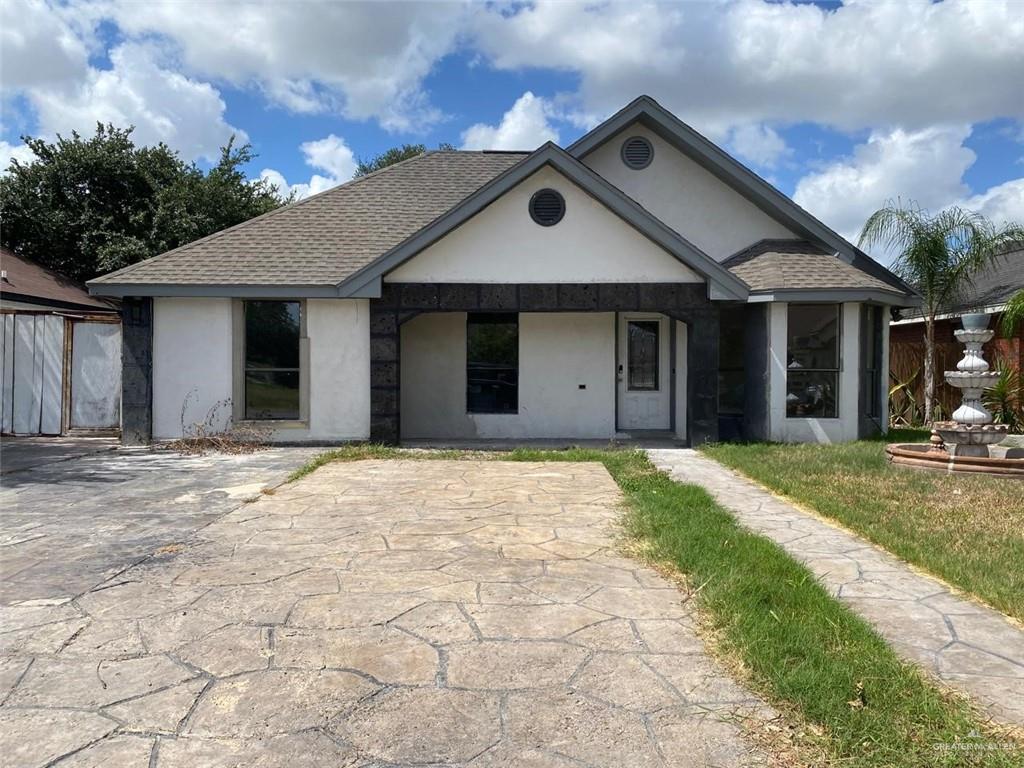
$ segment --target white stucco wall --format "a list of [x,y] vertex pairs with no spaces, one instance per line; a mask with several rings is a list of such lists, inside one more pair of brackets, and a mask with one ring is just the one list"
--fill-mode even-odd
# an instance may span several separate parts
[[[154,302],[153,377],[153,438],[170,439],[182,436],[182,408],[186,398],[185,425],[204,420],[211,407],[223,400],[229,404],[216,409],[215,429],[223,429],[230,421],[233,390],[233,319],[231,298],[156,298]],[[369,360],[369,309],[367,300],[310,299],[306,303],[306,333],[309,340],[309,425],[274,430],[272,439],[280,441],[336,441],[368,438],[370,425]]]
[[859,328],[860,304],[851,302],[842,304],[840,324],[839,418],[787,418],[786,413],[786,370],[788,330],[788,303],[771,303],[769,315],[770,358],[769,377],[770,423],[770,440],[782,442],[808,442],[831,443],[857,439],[858,434],[859,378]]
[[[544,168],[531,176],[458,228],[386,276],[385,282],[520,283],[703,282],[698,275],[652,242],[603,205],[553,169]],[[564,218],[554,226],[544,227],[533,222],[528,211],[529,200],[536,191],[548,187],[555,189],[565,197],[566,207]]]
[[310,422],[307,430],[280,430],[279,439],[340,440],[368,439],[370,427],[370,378],[369,303],[366,299],[351,300],[311,299],[306,302],[307,314],[307,333],[310,349]]
[[401,326],[401,429],[403,438],[613,438],[615,431],[615,342],[614,313],[523,313],[519,315],[519,414],[467,414],[465,404],[466,376],[466,315],[462,313],[423,314]]
[[[719,261],[756,241],[766,238],[794,238],[794,234],[752,203],[641,124],[629,127],[584,158],[583,162],[640,203],[691,242]],[[630,136],[645,136],[654,147],[654,158],[648,167],[639,171],[629,168],[621,161],[621,143]]]

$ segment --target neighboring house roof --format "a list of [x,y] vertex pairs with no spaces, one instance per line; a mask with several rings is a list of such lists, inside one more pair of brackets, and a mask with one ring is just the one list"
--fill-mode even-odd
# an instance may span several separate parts
[[90,311],[115,311],[110,303],[90,295],[83,286],[18,255],[6,248],[0,248],[0,267],[6,275],[0,281],[0,296],[8,301],[45,305],[57,309],[85,310]]
[[731,272],[741,278],[750,288],[752,299],[761,294],[777,300],[813,300],[817,294],[826,299],[832,291],[861,292],[863,301],[883,295],[889,299],[902,293],[891,285],[859,269],[827,252],[819,246],[806,241],[765,239],[727,258],[723,263]]
[[740,272],[728,270],[582,162],[581,158],[633,122],[642,121],[719,178],[794,231],[824,249],[820,254],[837,262],[834,269],[820,258],[819,274],[844,275],[850,283],[872,277],[872,288],[905,305],[917,298],[904,283],[648,97],[641,97],[564,151],[550,142],[532,153],[435,151],[426,153],[209,236],[156,257],[90,281],[91,292],[104,295],[217,295],[250,296],[294,295],[335,297],[376,296],[382,276],[448,233],[533,172],[549,164],[672,255],[705,277],[711,297],[727,299],[745,299],[749,291]]
[[431,151],[268,213],[176,249],[90,281],[92,287],[153,284],[166,285],[335,286],[430,223],[479,188],[526,157],[528,153]]
[[[956,301],[947,304],[939,309],[938,315],[959,315],[969,311],[993,310],[1004,306],[1014,294],[1024,289],[1024,246],[1020,246],[994,258],[988,266],[973,277],[972,283]],[[920,309],[906,309],[901,312],[902,318],[901,322],[912,322],[924,320]]]

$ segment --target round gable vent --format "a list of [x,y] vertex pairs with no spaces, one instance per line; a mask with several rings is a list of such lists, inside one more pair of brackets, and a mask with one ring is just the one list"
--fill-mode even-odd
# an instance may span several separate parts
[[531,198],[529,204],[529,211],[532,218],[536,223],[542,226],[552,226],[556,224],[563,218],[565,211],[565,201],[561,194],[555,190],[550,188],[537,191]]
[[621,155],[624,163],[629,167],[635,170],[640,170],[646,168],[652,161],[654,152],[653,147],[646,138],[639,136],[628,138],[623,144],[621,150]]

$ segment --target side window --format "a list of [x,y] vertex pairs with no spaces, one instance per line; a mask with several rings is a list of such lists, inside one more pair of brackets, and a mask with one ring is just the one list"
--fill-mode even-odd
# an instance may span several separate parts
[[839,330],[840,306],[836,304],[790,304],[788,310],[787,382],[786,411],[788,417],[834,418],[838,416],[839,350]]
[[244,346],[244,418],[252,420],[294,420],[300,418],[300,359],[301,303],[296,301],[253,300],[244,302],[245,329]]

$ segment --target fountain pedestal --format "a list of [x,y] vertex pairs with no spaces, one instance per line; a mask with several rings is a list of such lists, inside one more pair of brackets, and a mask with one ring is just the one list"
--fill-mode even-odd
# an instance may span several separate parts
[[981,400],[984,390],[993,386],[1001,374],[990,370],[982,352],[983,345],[994,337],[995,331],[990,329],[962,329],[954,332],[955,337],[965,346],[964,356],[957,365],[957,371],[946,371],[944,377],[947,383],[962,391],[962,404],[952,413],[953,421],[936,422],[933,426],[942,438],[950,456],[989,457],[988,446],[1002,441],[1008,433],[1008,425],[994,425],[992,413],[985,407]]

